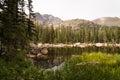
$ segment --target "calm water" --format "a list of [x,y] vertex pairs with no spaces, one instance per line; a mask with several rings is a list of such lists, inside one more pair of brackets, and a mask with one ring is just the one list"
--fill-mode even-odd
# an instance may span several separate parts
[[87,53],[94,52],[102,52],[106,53],[113,54],[117,53],[120,54],[120,47],[89,47],[83,48],[77,47],[74,47],[70,48],[49,48],[48,51],[49,49],[49,54],[47,55],[49,59],[47,60],[41,60],[36,62],[37,67],[38,66],[41,66],[45,68],[51,68],[55,66],[58,66],[65,61],[69,60],[70,59],[72,55],[79,55],[83,53],[84,52],[89,52]]

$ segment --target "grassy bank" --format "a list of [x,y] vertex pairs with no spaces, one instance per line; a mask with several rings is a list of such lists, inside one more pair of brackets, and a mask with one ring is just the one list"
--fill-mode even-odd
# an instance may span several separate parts
[[75,55],[67,62],[66,63],[62,69],[58,71],[54,72],[50,71],[46,72],[47,73],[43,76],[45,76],[45,80],[120,80],[120,55],[117,54],[113,55],[102,53],[83,53],[82,55],[78,56]]
[[65,64],[61,69],[54,71],[50,69],[48,70],[43,69],[39,69],[32,65],[30,61],[26,59],[25,54],[26,56],[26,51],[21,52],[17,51],[13,51],[15,52],[10,52],[6,54],[5,55],[0,57],[0,79],[3,80],[120,80],[120,55],[116,54],[112,55],[113,54],[107,54],[99,52],[100,53],[84,53],[81,55],[76,55],[72,56],[72,57],[69,61],[65,62]]

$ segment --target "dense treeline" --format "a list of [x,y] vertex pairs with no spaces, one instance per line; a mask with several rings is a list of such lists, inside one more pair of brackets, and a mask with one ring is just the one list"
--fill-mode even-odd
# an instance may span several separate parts
[[54,29],[53,24],[51,27],[47,27],[37,26],[38,38],[38,42],[47,43],[73,43],[77,42],[84,43],[95,43],[99,42],[104,43],[119,43],[120,41],[120,27],[114,26],[110,27],[106,26],[102,26],[98,25],[92,27],[84,26],[79,26],[79,29],[75,29],[69,26],[61,26],[57,28]]
[[[33,39],[32,35],[33,37],[34,35],[32,34],[36,32],[34,30],[33,28],[34,26],[32,21],[33,17],[32,4],[32,0],[0,0],[0,42],[1,50],[6,49],[4,50],[9,51],[15,49],[23,49],[28,45],[29,41]],[[25,12],[25,8],[27,7],[29,12],[28,19],[26,14]]]

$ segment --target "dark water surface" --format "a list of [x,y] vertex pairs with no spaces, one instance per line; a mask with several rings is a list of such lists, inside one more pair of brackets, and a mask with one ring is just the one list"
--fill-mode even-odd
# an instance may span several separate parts
[[67,48],[69,47],[63,48],[48,48],[49,53],[48,54],[48,60],[41,60],[36,62],[37,66],[41,66],[45,68],[52,68],[56,66],[58,66],[65,61],[69,60],[70,59],[72,55],[80,55],[84,52],[89,52],[87,53],[96,52],[101,52],[111,54],[115,54],[116,53],[120,54],[120,47],[98,47],[92,46],[94,47],[87,47],[83,48],[77,47],[73,47],[69,48],[71,47]]

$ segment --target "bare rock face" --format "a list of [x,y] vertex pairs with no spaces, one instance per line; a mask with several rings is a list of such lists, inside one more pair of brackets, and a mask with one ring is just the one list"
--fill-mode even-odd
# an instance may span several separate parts
[[53,24],[58,24],[62,22],[62,20],[60,18],[52,16],[53,15],[45,14],[35,13],[35,21],[37,21],[37,22],[42,24],[43,25],[53,25],[51,24],[55,25]]
[[60,18],[52,16],[53,15],[44,14],[43,16],[46,23],[49,24],[55,24],[63,22],[62,21]]

